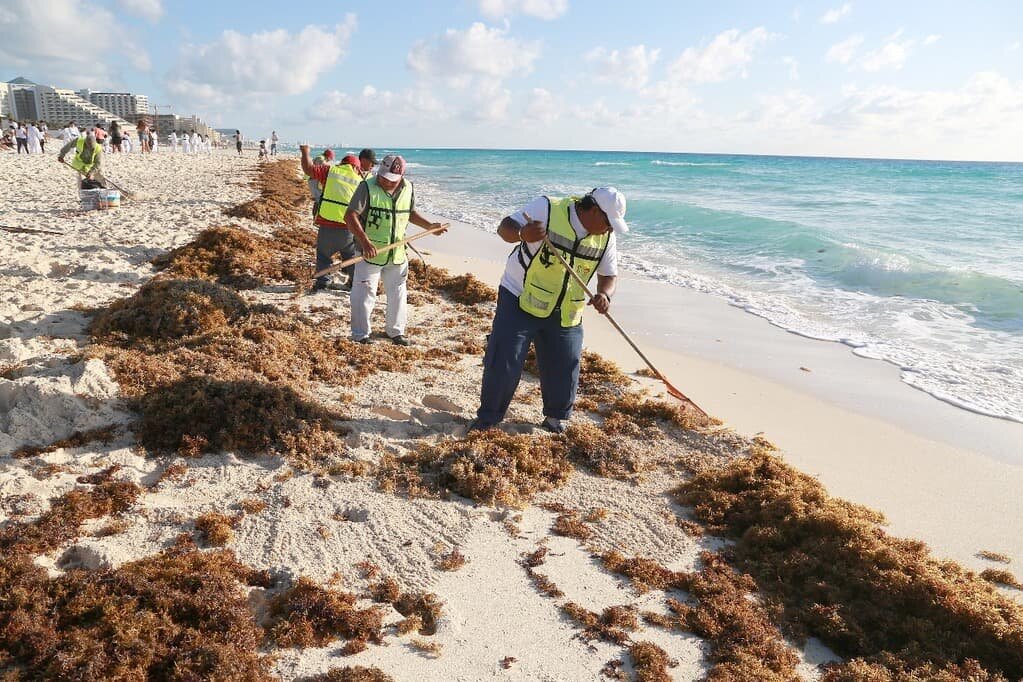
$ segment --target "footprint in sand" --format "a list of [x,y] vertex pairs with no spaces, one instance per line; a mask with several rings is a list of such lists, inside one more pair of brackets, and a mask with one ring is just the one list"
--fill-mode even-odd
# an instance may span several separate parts
[[461,413],[463,408],[444,396],[435,394],[430,394],[423,397],[421,402],[425,407],[436,410],[453,413]]
[[371,409],[375,413],[390,419],[398,421],[407,421],[411,419],[411,415],[401,411],[385,407],[375,407]]

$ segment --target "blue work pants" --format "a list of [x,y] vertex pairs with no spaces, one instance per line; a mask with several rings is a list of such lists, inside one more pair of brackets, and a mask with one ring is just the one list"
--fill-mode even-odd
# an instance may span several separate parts
[[543,402],[543,415],[564,420],[570,417],[577,390],[583,339],[583,326],[561,327],[560,311],[556,310],[546,319],[536,317],[521,310],[517,297],[505,288],[500,286],[496,312],[485,355],[480,407],[476,413],[481,426],[494,425],[502,421],[516,391],[531,341],[535,345]]

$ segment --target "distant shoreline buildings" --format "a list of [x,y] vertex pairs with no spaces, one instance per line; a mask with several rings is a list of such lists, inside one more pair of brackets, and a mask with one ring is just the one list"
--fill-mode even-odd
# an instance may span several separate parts
[[34,83],[22,77],[0,84],[0,119],[17,121],[45,121],[51,130],[59,130],[73,120],[82,129],[101,124],[107,127],[115,120],[120,127],[134,128],[139,120],[145,120],[162,140],[172,132],[179,134],[196,132],[208,136],[216,143],[220,142],[221,134],[196,115],[151,114],[147,95],[123,92],[101,92],[82,89],[77,91]]

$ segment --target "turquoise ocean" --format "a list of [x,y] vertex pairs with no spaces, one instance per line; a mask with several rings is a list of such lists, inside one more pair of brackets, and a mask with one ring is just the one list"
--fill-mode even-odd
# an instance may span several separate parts
[[621,266],[634,273],[719,297],[792,333],[847,344],[856,355],[888,361],[900,368],[903,381],[942,400],[979,413],[1023,422],[1023,164],[619,152],[402,149],[417,187],[417,201],[423,210],[493,231],[501,218],[539,194],[562,196],[609,184],[626,192],[631,231],[620,243]]

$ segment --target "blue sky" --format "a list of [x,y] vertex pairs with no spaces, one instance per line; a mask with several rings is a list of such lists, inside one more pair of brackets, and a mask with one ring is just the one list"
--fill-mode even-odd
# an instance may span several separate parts
[[[5,0],[0,7],[0,79],[19,75],[57,86],[129,89],[183,114],[197,112],[218,126],[239,127],[252,139],[276,129],[284,139],[392,147],[563,148],[972,159],[1023,160],[1023,1],[965,2],[651,2],[584,2],[580,0],[459,0],[449,3],[395,2],[244,3],[153,0]],[[72,37],[84,26],[94,27],[85,43]]]

